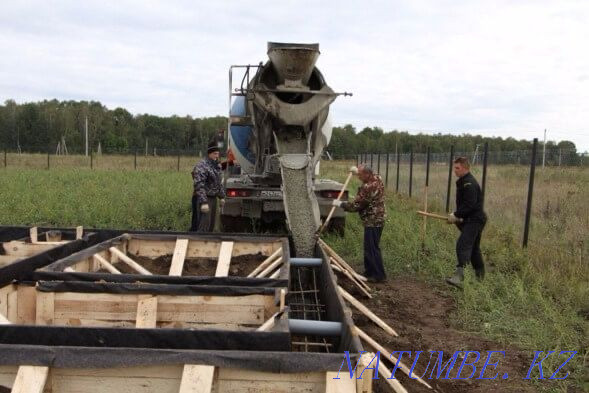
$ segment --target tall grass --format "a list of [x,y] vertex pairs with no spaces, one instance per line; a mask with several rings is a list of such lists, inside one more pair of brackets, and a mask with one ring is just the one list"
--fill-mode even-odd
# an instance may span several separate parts
[[[515,344],[525,350],[578,350],[573,366],[574,373],[561,387],[564,392],[565,384],[575,380],[580,385],[589,348],[587,337],[589,326],[580,311],[589,309],[589,265],[587,258],[589,227],[589,171],[574,169],[547,169],[538,173],[530,247],[521,249],[521,227],[517,224],[523,220],[521,199],[525,200],[526,168],[495,167],[490,169],[486,200],[490,220],[483,237],[482,249],[490,271],[485,281],[480,284],[472,280],[471,269],[467,269],[467,278],[464,291],[447,290],[457,300],[458,308],[452,319],[456,328],[480,334],[505,344]],[[190,172],[192,159],[177,172],[173,167],[155,166],[161,170],[115,170],[134,160],[132,156],[111,160],[108,170],[58,168],[49,170],[8,168],[0,170],[0,225],[42,225],[173,230],[187,230],[190,222],[190,201],[192,190]],[[381,241],[388,276],[415,275],[429,281],[440,281],[452,271],[455,264],[454,244],[457,234],[456,228],[430,219],[423,249],[420,235],[422,220],[414,211],[422,208],[421,189],[416,182],[414,200],[390,191],[387,195],[387,224]],[[345,237],[328,236],[326,240],[351,263],[359,266],[362,261],[362,226],[356,214],[348,214]],[[444,189],[447,170],[436,177],[432,171],[430,210],[442,211],[445,199],[443,191],[435,191],[436,187]],[[343,181],[351,162],[323,162],[321,176]],[[359,184],[355,179],[350,187],[352,196]],[[419,179],[420,173],[416,168],[415,175]]]

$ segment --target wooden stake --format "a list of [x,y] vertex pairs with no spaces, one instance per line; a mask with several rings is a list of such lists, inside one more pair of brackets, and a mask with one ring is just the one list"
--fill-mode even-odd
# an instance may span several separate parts
[[276,270],[272,275],[271,274],[269,278],[274,279],[278,278],[280,274],[281,269]]
[[371,289],[365,282],[361,281],[354,276],[353,273],[346,269],[338,260],[331,256],[330,258],[330,262],[332,262],[331,267],[336,266],[340,269],[339,271],[343,273],[348,275],[360,286],[368,293]]
[[152,275],[151,273],[136,262],[134,261],[125,254],[115,247],[110,247],[109,250],[110,252],[119,258],[125,263],[135,270],[141,274],[148,275]]
[[42,393],[46,383],[49,371],[49,367],[39,366],[24,366],[19,366],[14,384],[11,391],[13,393]]
[[[399,360],[391,354],[387,349],[383,347],[374,340],[358,327],[355,327],[355,331],[359,337],[370,345],[374,350],[378,351],[388,359],[391,360],[391,363],[394,364]],[[410,369],[403,363],[399,362],[401,369],[405,374],[409,376]],[[418,381],[430,389],[433,389],[430,385],[419,377],[415,377]]]
[[[332,206],[328,215],[326,219],[317,232],[317,235],[320,235],[323,231],[328,225],[335,211],[336,207],[337,206]],[[336,201],[340,201],[342,196],[343,196],[352,177],[354,173],[350,171],[343,186],[336,199]]]
[[398,338],[398,335],[395,330],[394,330],[387,324],[381,319],[373,313],[365,306],[342,288],[338,285],[338,290],[342,296],[358,310],[368,317],[370,319],[388,333]]
[[282,315],[284,311],[279,311],[275,313],[259,327],[255,330],[258,331],[267,331],[271,329],[275,324],[276,319]]
[[81,239],[82,239],[83,235],[83,226],[77,226],[76,229],[76,240]]
[[188,246],[188,239],[177,239],[176,242],[169,273],[170,276],[182,276],[183,267]]
[[274,261],[274,259],[280,256],[282,256],[282,248],[279,248],[252,271],[247,277],[254,277],[260,272]]
[[330,262],[332,263],[332,267],[337,266],[339,271],[343,274],[365,294],[368,298],[372,298],[372,295],[366,290],[362,284],[358,281],[346,270],[339,266],[336,260],[332,257],[330,257]]
[[179,393],[210,393],[212,389],[215,367],[206,365],[197,365],[185,364],[183,370],[179,391]]
[[280,289],[280,304],[279,309],[280,311],[284,311],[285,307],[285,303],[286,291],[285,289]]
[[422,211],[417,211],[417,214],[419,214],[423,216],[434,218],[447,221],[448,217],[446,216],[441,215],[433,213]]
[[280,257],[270,265],[264,270],[255,277],[257,278],[261,278],[265,277],[272,272],[279,266],[282,264],[282,257]]
[[381,362],[379,362],[379,372],[393,390],[397,393],[408,393],[407,391],[400,383],[396,378],[392,380],[391,376],[392,372]]
[[367,282],[367,278],[357,273],[350,265],[346,263],[344,259],[337,254],[330,246],[326,244],[323,240],[319,239],[318,243],[323,250],[328,254],[336,259],[340,264],[343,267],[351,273],[355,277],[360,281]]
[[233,250],[234,243],[232,242],[222,241],[220,248],[219,257],[216,271],[215,276],[218,277],[224,277],[228,276],[230,265],[231,258]]
[[155,328],[157,319],[157,296],[152,296],[143,299],[139,299],[137,309],[136,324],[136,328]]
[[30,230],[30,237],[31,243],[38,243],[38,232],[37,227],[31,227]]
[[121,272],[117,269],[109,262],[99,254],[95,254],[94,256],[93,254],[93,259],[101,266],[107,270],[111,273],[116,274],[121,274]]

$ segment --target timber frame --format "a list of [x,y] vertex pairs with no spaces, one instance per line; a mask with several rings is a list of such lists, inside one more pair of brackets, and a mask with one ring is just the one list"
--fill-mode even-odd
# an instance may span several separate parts
[[[373,358],[368,353],[361,356],[362,346],[354,328],[350,312],[337,289],[336,279],[325,254],[318,247],[317,254],[322,261],[319,267],[296,267],[289,264],[289,242],[286,238],[270,237],[134,231],[92,230],[93,235],[54,247],[11,264],[7,276],[0,276],[0,392],[3,385],[15,392],[110,392],[128,391],[133,393],[168,392],[336,392],[349,393],[372,392],[372,369],[365,369]],[[191,257],[219,258],[215,276],[201,277],[182,275],[182,269],[172,262],[169,275],[119,274],[108,268],[104,261],[114,269],[126,262],[123,255],[132,260],[134,256],[153,257],[172,254],[172,261]],[[290,332],[289,319],[302,317],[309,320],[335,321],[341,324],[343,333],[339,337],[295,336]],[[249,277],[227,275],[232,257],[258,253],[266,258],[264,267]],[[305,308],[297,310],[298,295],[304,301],[316,301],[318,312],[309,316]],[[345,362],[344,351],[348,351],[353,366],[358,365],[351,378]],[[308,277],[313,277],[314,287],[303,287]],[[315,350],[315,344],[323,345],[323,352]],[[98,267],[109,272],[97,272]]]

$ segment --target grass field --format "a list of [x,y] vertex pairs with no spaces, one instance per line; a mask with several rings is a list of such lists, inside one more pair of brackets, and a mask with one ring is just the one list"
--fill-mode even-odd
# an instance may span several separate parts
[[[589,308],[589,202],[589,170],[547,168],[538,172],[530,246],[526,251],[521,249],[521,234],[527,182],[527,169],[520,167],[490,167],[486,203],[490,220],[484,235],[482,248],[490,271],[484,284],[473,283],[470,268],[463,293],[447,288],[459,305],[453,319],[455,328],[479,334],[501,343],[515,345],[527,350],[579,350],[571,369],[574,373],[564,382],[550,384],[550,389],[564,392],[572,383],[587,388],[588,334],[587,312]],[[176,158],[162,166],[151,166],[165,170],[132,170],[133,156],[109,159],[108,170],[70,169],[66,165],[49,170],[13,168],[0,169],[0,225],[42,225],[175,230],[185,230],[189,227],[191,186],[190,170],[194,159],[188,157],[180,172],[176,172]],[[421,234],[422,220],[414,211],[422,208],[422,173],[416,168],[415,199],[389,192],[387,199],[388,217],[381,244],[389,276],[412,275],[427,281],[440,281],[451,272],[455,263],[454,244],[457,233],[455,228],[438,221],[429,220],[427,237],[422,248]],[[326,239],[349,261],[360,266],[362,258],[361,225],[356,215],[348,215],[345,238],[330,236]],[[430,210],[443,211],[447,171],[447,167],[431,171]],[[324,162],[322,166],[323,176],[342,181],[351,162]],[[353,195],[358,184],[355,180],[350,189]]]

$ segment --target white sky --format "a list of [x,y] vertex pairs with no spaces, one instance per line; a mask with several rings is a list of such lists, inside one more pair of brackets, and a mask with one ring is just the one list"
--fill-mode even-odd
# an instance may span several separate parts
[[317,64],[334,90],[354,92],[353,98],[338,98],[332,106],[333,124],[353,123],[356,127],[375,126],[391,129],[430,132],[472,133],[542,139],[544,128],[548,129],[548,140],[573,140],[581,151],[589,149],[589,1],[443,1],[232,1],[3,1],[0,5],[0,102],[11,97],[18,102],[56,98],[97,100],[111,108],[122,106],[134,113],[210,116],[227,113],[227,71],[230,64],[266,61],[266,41],[319,42],[322,54]]

